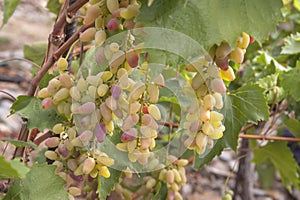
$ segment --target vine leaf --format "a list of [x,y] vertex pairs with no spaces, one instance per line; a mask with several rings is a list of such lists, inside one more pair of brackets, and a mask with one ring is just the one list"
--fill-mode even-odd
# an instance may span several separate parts
[[66,120],[66,119],[59,115],[58,115],[54,109],[50,109],[46,110],[42,109],[41,104],[41,99],[35,98],[37,97],[32,97],[20,95],[11,107],[11,114],[17,114],[21,117],[28,119],[28,129],[38,128],[39,130],[43,130],[47,128],[50,129],[56,124],[62,121]]
[[254,155],[253,162],[257,163],[258,164],[263,163],[267,158],[270,159],[273,164],[278,171],[280,175],[282,181],[285,187],[290,190],[292,186],[299,187],[300,182],[300,178],[299,167],[293,157],[293,155],[288,147],[286,142],[278,141],[276,142],[270,142],[265,146],[258,149],[254,150]]
[[[142,6],[140,14],[136,20],[144,22],[146,26],[155,26],[169,28],[183,33],[198,41],[207,51],[214,43],[218,44],[223,40],[228,41],[231,46],[234,46],[237,38],[243,31],[248,33],[260,42],[267,38],[270,32],[275,29],[277,22],[282,19],[281,11],[282,3],[281,1],[266,0],[265,1],[257,0],[253,0],[250,2],[246,0],[230,0],[226,1],[218,0],[203,1],[195,0],[184,1],[176,0],[154,1],[151,7],[147,7],[147,0],[141,0]],[[194,22],[197,21],[197,25],[188,22]]]
[[23,164],[25,163],[22,163],[17,160],[8,160],[10,161],[5,160],[4,156],[0,156],[0,178],[24,178],[27,173],[29,170],[30,169]]
[[58,0],[48,0],[46,7],[50,10],[49,11],[55,14],[58,14],[60,9],[61,5]]
[[224,114],[225,124],[226,129],[223,136],[225,140],[226,145],[232,149],[236,151],[238,135],[243,126],[249,123],[256,123],[261,120],[268,120],[269,116],[269,111],[267,103],[265,98],[263,94],[264,90],[257,85],[246,85],[239,88],[235,91],[230,92],[229,94],[225,96],[224,101],[224,106],[221,112]]
[[14,199],[37,199],[41,200],[64,199],[68,199],[68,193],[64,190],[64,186],[66,182],[60,177],[54,173],[56,166],[52,165],[43,164],[41,165],[36,163],[26,175],[25,179],[21,180],[17,178],[10,188],[7,194],[3,200]]
[[158,184],[157,188],[156,186],[157,191],[153,198],[153,200],[157,200],[166,199],[168,190],[167,185],[163,182],[161,180]]
[[46,50],[47,50],[47,43],[43,42],[39,42],[31,45],[24,45],[23,50],[24,56],[25,58],[30,60],[38,64],[39,65],[41,65],[43,62]]
[[260,120],[268,120],[269,116],[269,112],[265,97],[263,96],[264,90],[254,83],[250,85],[246,85],[241,87],[236,90],[231,91],[226,95],[224,97],[224,106],[221,112],[224,116],[225,121],[224,122],[226,129],[222,138],[217,141],[212,149],[208,151],[203,155],[199,156],[195,156],[195,160],[194,167],[199,168],[210,162],[215,156],[220,155],[224,148],[229,147],[234,150],[236,150],[237,146],[238,135],[243,126],[249,123],[256,123]]
[[282,74],[281,78],[281,82],[282,86],[286,92],[287,91],[296,101],[299,101],[300,99],[300,92],[299,94],[300,88],[300,78],[299,80],[300,74],[300,66],[297,67],[289,71]]
[[109,168],[110,173],[110,177],[109,178],[105,178],[99,175],[98,180],[98,186],[97,191],[99,194],[99,198],[102,199],[106,199],[108,195],[109,195],[111,191],[114,187],[117,182],[118,184],[119,179],[121,175],[121,171],[111,168]]
[[281,53],[284,54],[296,54],[300,52],[300,34],[298,31],[296,34],[292,34],[284,39],[284,47],[283,45]]
[[7,24],[8,21],[13,14],[16,8],[20,2],[20,0],[5,0],[4,2],[3,13],[3,17],[2,24],[0,29],[2,29],[2,27],[6,24]]
[[289,119],[285,121],[284,124],[287,128],[295,137],[300,138],[300,121],[299,121],[295,119]]

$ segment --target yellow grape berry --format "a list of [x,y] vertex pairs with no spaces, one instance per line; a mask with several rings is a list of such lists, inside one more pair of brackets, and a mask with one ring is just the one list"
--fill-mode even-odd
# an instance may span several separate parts
[[242,49],[238,47],[236,47],[230,54],[230,59],[232,59],[235,63],[240,64],[243,62],[244,58],[244,53]]
[[105,30],[100,30],[96,32],[95,35],[95,44],[96,46],[100,46],[105,42],[106,38],[106,34]]
[[109,178],[110,177],[110,173],[109,169],[105,166],[101,166],[97,167],[98,170],[100,175],[104,177],[105,178]]
[[62,72],[68,69],[68,62],[65,58],[61,58],[57,61],[57,65],[59,72]]
[[112,13],[116,10],[119,9],[119,1],[117,0],[106,0],[106,5],[110,13]]
[[173,169],[172,171],[171,169],[167,171],[166,174],[166,182],[171,185],[172,184],[174,183],[174,174]]
[[70,187],[68,190],[69,194],[71,194],[73,196],[80,196],[81,193],[81,189],[77,187]]
[[48,93],[53,95],[54,94],[60,89],[61,85],[61,83],[58,79],[54,78],[55,79],[51,79],[48,84],[47,89]]
[[52,130],[55,134],[59,134],[63,132],[64,130],[64,126],[60,123],[59,123],[55,125],[54,126],[52,129]]
[[79,38],[82,42],[86,42],[94,40],[96,32],[96,28],[92,27],[90,28],[89,28],[82,33],[81,33]]
[[65,88],[61,88],[53,97],[53,103],[56,104],[60,101],[61,101],[69,97],[69,89]]
[[152,104],[148,106],[148,111],[151,116],[156,120],[161,120],[161,114],[159,109],[156,105]]
[[242,39],[240,43],[239,41],[237,46],[242,49],[246,49],[248,46],[250,42],[250,37],[247,33],[243,32],[242,33]]
[[40,98],[47,98],[51,96],[51,94],[49,93],[47,88],[42,88],[38,93],[37,97]]

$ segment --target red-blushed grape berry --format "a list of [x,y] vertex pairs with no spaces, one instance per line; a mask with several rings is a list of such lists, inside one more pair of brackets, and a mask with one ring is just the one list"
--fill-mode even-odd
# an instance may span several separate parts
[[137,135],[138,134],[136,129],[134,128],[130,128],[130,129],[124,132],[123,133],[121,137],[121,141],[124,142],[126,142],[131,141],[136,139]]
[[48,98],[43,99],[41,103],[42,109],[46,109],[45,110],[52,108],[53,104],[52,103],[52,98],[48,97]]
[[86,42],[94,40],[96,32],[96,28],[92,27],[90,28],[89,28],[83,32],[81,33],[79,38],[82,42]]
[[118,85],[113,85],[110,90],[110,91],[112,95],[115,100],[118,100],[120,96],[122,90],[121,89]]
[[71,170],[69,174],[72,179],[79,182],[83,181],[84,179],[83,175],[79,175],[79,176],[74,175],[74,172],[72,171]]
[[104,62],[105,60],[106,62],[106,59],[104,53],[104,47],[98,47],[95,53],[95,60],[97,64],[100,64]]
[[87,102],[77,108],[76,110],[76,114],[81,114],[85,115],[86,114],[90,114],[95,111],[96,107],[96,106],[94,102]]
[[53,148],[58,146],[60,141],[61,140],[57,137],[49,137],[51,138],[47,138],[45,141],[45,145],[50,148]]
[[251,35],[250,38],[250,44],[255,42],[255,40]]
[[64,157],[68,157],[69,153],[68,149],[67,148],[64,144],[61,143],[59,144],[57,149],[60,155]]
[[94,128],[94,133],[99,143],[102,143],[104,141],[107,131],[106,127],[104,123],[97,123]]
[[74,85],[73,84],[72,80],[69,74],[61,74],[59,77],[59,81],[60,81],[62,86],[66,88],[70,88]]
[[140,57],[139,53],[138,53],[135,51],[128,51],[130,52],[126,52],[126,60],[128,63],[130,67],[134,68],[138,66],[139,61]]
[[216,78],[212,80],[210,84],[210,86],[212,90],[221,94],[225,93],[226,91],[227,90],[225,85],[222,79],[218,78]]
[[142,112],[145,114],[149,114],[148,106],[146,105],[145,104],[142,108]]
[[88,25],[94,22],[97,17],[101,14],[101,8],[97,5],[94,5],[90,6],[87,10],[85,17],[84,22],[85,25]]
[[223,70],[227,70],[229,66],[229,63],[227,55],[225,58],[220,59],[216,59],[216,61],[215,61],[217,66]]
[[82,171],[83,174],[89,174],[94,168],[96,164],[95,159],[91,157],[88,157],[84,162],[83,164]]
[[220,45],[220,46],[217,47],[216,52],[216,58],[219,59],[223,59],[229,55],[231,51],[231,49],[230,45],[226,42],[222,42]]
[[119,25],[119,23],[117,19],[115,18],[113,18],[109,20],[107,24],[107,29],[110,30],[117,30]]

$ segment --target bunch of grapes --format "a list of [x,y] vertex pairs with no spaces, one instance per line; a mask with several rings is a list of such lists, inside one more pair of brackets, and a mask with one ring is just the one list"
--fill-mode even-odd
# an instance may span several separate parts
[[226,127],[222,123],[223,115],[216,110],[222,109],[223,103],[222,94],[226,92],[226,88],[220,76],[220,72],[215,64],[206,60],[205,57],[199,57],[186,66],[186,70],[190,71],[195,73],[189,84],[191,92],[186,90],[187,95],[196,96],[195,100],[190,106],[187,112],[186,117],[186,121],[184,124],[184,129],[188,132],[189,136],[185,141],[185,145],[190,149],[195,149],[198,154],[204,153],[207,147],[211,148],[213,145],[213,140],[221,138]]
[[[100,150],[99,146],[107,139],[107,135],[119,137],[118,142],[114,144],[117,150],[127,153],[128,161],[140,166],[149,173],[142,177],[143,183],[137,193],[147,199],[151,199],[157,191],[159,184],[165,184],[167,188],[167,199],[182,199],[180,189],[186,182],[185,166],[189,164],[187,159],[178,159],[167,151],[164,160],[155,156],[157,140],[161,138],[160,126],[163,116],[160,109],[159,101],[161,89],[165,87],[165,78],[163,73],[152,73],[153,68],[149,67],[148,53],[143,47],[143,43],[136,44],[135,31],[129,31],[142,25],[134,21],[138,14],[141,5],[135,0],[90,0],[80,11],[83,25],[93,25],[79,35],[80,42],[92,42],[95,46],[95,61],[97,65],[104,66],[104,70],[98,73],[90,69],[76,76],[68,72],[68,63],[66,58],[61,58],[57,61],[56,66],[58,76],[49,81],[48,86],[40,90],[37,95],[42,101],[42,109],[54,108],[58,114],[66,118],[65,122],[59,123],[52,127],[53,137],[47,138],[43,144],[48,148],[44,155],[57,167],[56,171],[67,183],[65,187],[69,194],[69,199],[86,194],[93,199],[95,195],[95,188],[97,177],[109,178],[111,173],[109,169],[116,162],[111,155]],[[225,130],[223,123],[224,116],[219,112],[223,106],[222,94],[226,93],[226,87],[223,80],[231,81],[235,78],[233,69],[229,64],[229,59],[239,64],[243,61],[244,54],[250,41],[250,36],[244,32],[236,43],[236,47],[232,50],[228,43],[222,42],[219,46],[215,45],[210,52],[213,59],[201,56],[193,60],[185,66],[185,70],[190,78],[182,89],[193,101],[185,113],[183,128],[188,135],[183,144],[188,148],[202,154],[214,145],[214,141],[222,137]],[[118,182],[113,190],[125,199],[132,199],[132,193]],[[124,41],[108,41],[108,36],[115,34],[125,29],[129,30]],[[124,172],[127,178],[132,176],[134,170],[127,168]],[[137,73],[140,80],[134,78]]]
[[218,46],[219,45],[215,45],[209,50],[210,55],[213,59],[218,67],[221,69],[220,72],[222,79],[228,81],[233,81],[235,78],[234,72],[232,68],[229,64],[229,60],[230,60],[237,64],[241,64],[243,62],[244,58],[244,54],[246,53],[246,49],[250,43],[254,42],[254,40],[251,36],[244,32],[243,32],[241,37],[238,38],[236,42],[235,48],[233,50],[231,47],[228,43],[224,41]]

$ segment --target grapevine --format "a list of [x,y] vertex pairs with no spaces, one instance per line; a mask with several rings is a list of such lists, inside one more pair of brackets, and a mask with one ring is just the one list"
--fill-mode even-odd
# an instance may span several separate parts
[[[80,198],[92,199],[113,198],[115,194],[122,199],[156,199],[164,191],[163,199],[178,200],[184,199],[181,192],[187,181],[186,170],[194,158],[200,159],[209,154],[219,142],[224,142],[223,138],[227,129],[225,122],[229,84],[235,80],[240,66],[244,61],[247,48],[255,40],[248,33],[242,32],[236,36],[235,44],[225,40],[213,45],[206,51],[199,43],[183,34],[170,29],[147,27],[139,17],[144,6],[151,7],[155,1],[148,1],[146,5],[136,0],[86,0],[77,1],[69,6],[69,1],[59,1],[61,8],[54,30],[49,40],[48,53],[41,68],[32,81],[28,94],[38,102],[43,111],[53,111],[60,121],[43,130],[34,129],[40,137],[34,150],[28,147],[17,147],[14,157],[21,156],[25,162],[36,159],[42,153],[48,165],[55,166],[55,174],[65,181],[64,188],[70,200]],[[33,137],[28,125],[31,119],[23,118],[23,126],[19,136],[19,140],[27,141],[28,134]],[[74,23],[75,19],[78,27],[74,34],[65,41],[62,29],[67,24]],[[114,179],[114,184],[103,197],[101,193],[103,182]],[[223,199],[232,199],[233,191],[225,189]],[[46,75],[52,75],[45,86],[40,85],[41,79]],[[133,190],[126,186],[128,180],[136,183],[136,188]],[[160,63],[159,57],[167,58],[168,62]],[[275,138],[267,136],[256,137],[256,139]],[[239,98],[238,94],[232,94],[233,98]],[[259,116],[249,122],[260,120]],[[242,135],[244,139],[252,136]],[[175,42],[175,38],[179,38],[180,42]]]

